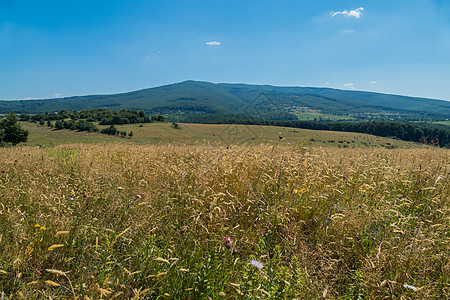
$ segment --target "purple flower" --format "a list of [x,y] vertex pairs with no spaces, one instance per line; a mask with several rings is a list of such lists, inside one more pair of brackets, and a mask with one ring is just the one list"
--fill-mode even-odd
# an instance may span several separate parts
[[398,198],[401,199],[402,197],[403,196],[399,195]]
[[73,200],[71,201],[75,200],[74,197],[70,197],[70,200]]
[[264,267],[264,265],[258,261],[253,259],[251,261],[251,265],[259,269],[265,268]]

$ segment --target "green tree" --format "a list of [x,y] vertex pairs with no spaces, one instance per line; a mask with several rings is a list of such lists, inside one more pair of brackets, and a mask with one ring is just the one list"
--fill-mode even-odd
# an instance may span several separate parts
[[0,144],[4,145],[7,144],[15,145],[21,142],[26,142],[28,138],[28,131],[22,128],[18,122],[18,119],[14,113],[9,113],[6,118],[0,121]]
[[57,120],[55,123],[55,129],[60,130],[64,128],[64,124],[61,120]]
[[27,114],[26,113],[22,113],[20,116],[20,121],[29,121],[31,117]]

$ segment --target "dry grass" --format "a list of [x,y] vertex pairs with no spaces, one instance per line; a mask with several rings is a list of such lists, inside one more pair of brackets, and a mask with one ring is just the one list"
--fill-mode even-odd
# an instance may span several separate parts
[[231,148],[207,146],[145,146],[113,144],[109,145],[70,145],[47,148],[22,148],[0,149],[0,292],[1,296],[31,299],[53,298],[104,299],[217,299],[229,298],[342,299],[401,298],[405,299],[448,298],[450,285],[449,151],[434,148],[408,150],[315,148],[264,146],[236,146]]

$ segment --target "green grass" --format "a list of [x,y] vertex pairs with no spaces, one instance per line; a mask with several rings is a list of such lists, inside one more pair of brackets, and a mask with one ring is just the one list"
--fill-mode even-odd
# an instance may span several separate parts
[[316,113],[303,113],[299,114],[296,114],[298,120],[303,121],[312,121],[317,120],[317,121],[321,120],[326,121],[336,121],[349,120],[353,120],[353,118],[352,117],[344,116],[340,116],[328,114]]
[[445,125],[449,127],[450,127],[450,121],[448,120],[446,121],[437,121],[432,123],[437,124]]
[[[90,133],[65,130],[56,130],[30,123],[22,123],[23,127],[30,131],[29,140],[26,144],[31,146],[42,145],[57,145],[71,143],[123,143],[164,145],[168,143],[181,145],[198,144],[222,145],[227,146],[236,145],[250,145],[271,144],[315,146],[351,148],[383,147],[388,148],[410,148],[425,147],[420,144],[356,133],[319,131],[278,127],[251,125],[186,124],[180,123],[180,129],[173,129],[170,123],[156,123],[142,124],[120,125],[116,126],[119,130],[128,132],[133,131],[133,138],[114,137],[98,133]],[[108,126],[98,126],[103,129]],[[283,140],[278,139],[281,135]]]

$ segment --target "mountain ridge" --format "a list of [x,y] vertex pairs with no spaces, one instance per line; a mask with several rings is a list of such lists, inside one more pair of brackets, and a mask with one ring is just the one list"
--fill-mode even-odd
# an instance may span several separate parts
[[263,85],[223,83],[215,83],[200,81],[188,80],[182,82],[170,84],[123,93],[65,97],[61,98],[29,100],[14,100],[0,101],[0,113],[6,113],[12,111],[19,113],[39,113],[59,111],[63,109],[70,110],[78,110],[96,108],[131,109],[142,110],[148,113],[158,113],[175,116],[198,115],[233,115],[258,114],[277,111],[285,116],[289,114],[294,115],[300,110],[309,110],[328,114],[343,115],[350,115],[361,118],[370,113],[372,117],[393,115],[413,119],[430,118],[443,119],[450,118],[450,102],[445,100],[406,96],[373,92],[340,90],[331,88]]

